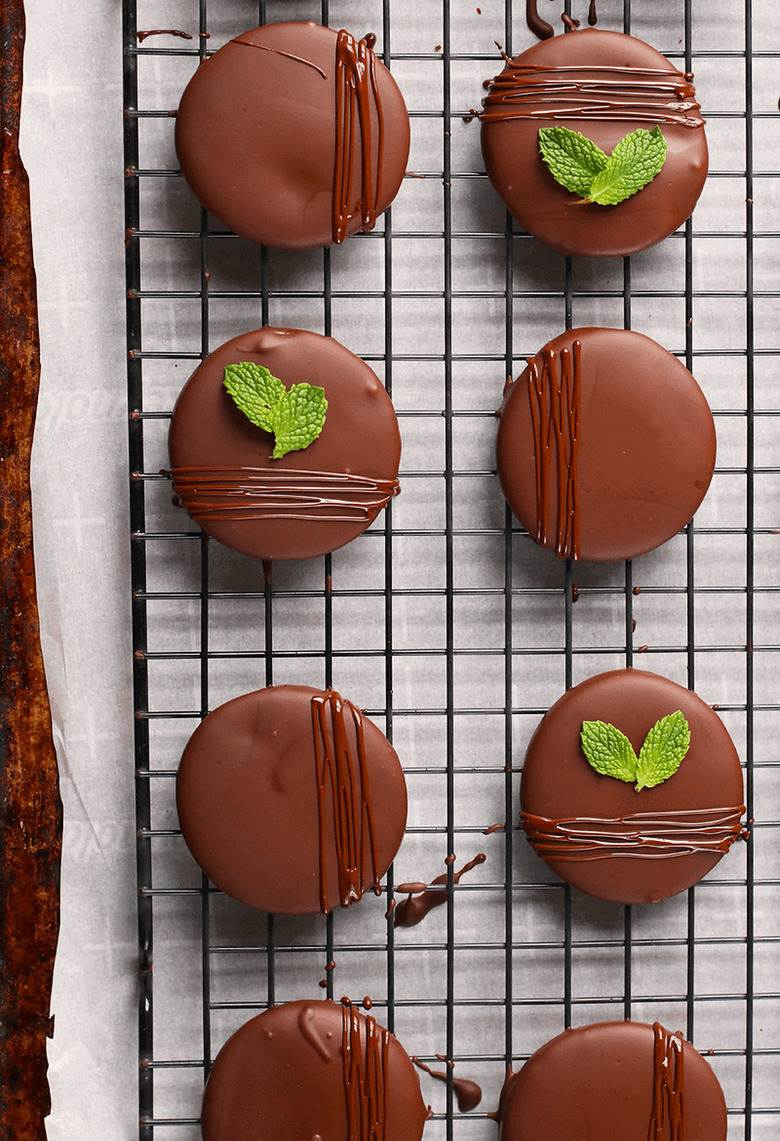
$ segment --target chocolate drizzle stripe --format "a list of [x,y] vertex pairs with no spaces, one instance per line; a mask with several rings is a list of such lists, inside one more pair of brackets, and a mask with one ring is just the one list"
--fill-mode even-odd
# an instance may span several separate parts
[[[342,1009],[342,1027],[343,1080],[347,1112],[347,1131],[344,1141],[386,1141],[390,1034],[369,1015],[362,1016],[349,1005],[343,1004]],[[365,1044],[362,1039],[361,1022],[365,1028]]]
[[[537,508],[537,542],[544,547],[553,546],[558,557],[579,558],[579,518],[577,476],[581,398],[581,341],[574,340],[571,350],[563,348],[559,355],[548,346],[542,350],[543,360],[541,374],[534,358],[528,358],[529,371],[528,386],[534,444]],[[550,487],[550,468],[554,453],[555,459],[557,495],[554,508],[554,539]]]
[[172,478],[175,497],[196,522],[215,520],[289,519],[319,521],[368,520],[401,490],[397,479],[385,480],[348,474],[287,469],[209,467],[205,468],[178,467],[167,473]]
[[[356,707],[330,688],[324,695],[315,695],[311,700],[313,735],[318,798],[320,906],[322,913],[328,913],[327,852],[328,818],[332,816],[340,905],[347,908],[353,900],[361,898],[365,891],[364,860],[367,842],[371,859],[373,891],[379,895],[380,888],[374,817],[366,759],[362,715]],[[345,710],[349,711],[354,728],[356,751],[351,747],[345,714]]]
[[324,80],[328,79],[325,71],[316,64],[299,56],[265,44],[260,44],[239,38],[235,38],[229,42],[270,52],[303,64],[313,69],[319,73]]
[[550,68],[526,64],[512,65],[492,81],[480,118],[485,121],[517,118],[606,120],[676,124],[692,129],[701,127],[703,123],[693,84],[680,71],[606,66],[575,66]]
[[670,1033],[657,1021],[653,1026],[654,1043],[653,1058],[653,1107],[648,1136],[648,1141],[686,1141],[684,1114],[685,1097],[684,1086],[684,1045],[681,1033]]
[[662,859],[701,853],[725,853],[734,841],[742,835],[741,817],[745,810],[743,805],[736,808],[720,808],[658,812],[633,813],[617,818],[571,817],[553,819],[521,812],[521,823],[533,848],[545,858],[560,860],[592,860],[622,857],[629,858]]
[[[349,32],[342,30],[338,32],[336,47],[336,148],[334,174],[332,237],[335,244],[344,242],[349,222],[359,213],[363,230],[372,230],[376,222],[382,171],[382,152],[384,140],[384,118],[377,80],[375,55],[365,38],[357,42]],[[356,202],[354,184],[354,147],[357,130],[361,157],[361,189]],[[376,110],[377,118],[376,163],[372,158],[374,135],[371,117],[372,104]]]

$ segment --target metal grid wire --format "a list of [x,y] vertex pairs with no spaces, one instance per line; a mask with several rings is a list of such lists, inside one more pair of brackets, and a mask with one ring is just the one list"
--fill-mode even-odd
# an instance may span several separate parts
[[[623,261],[563,260],[517,229],[486,181],[469,112],[500,65],[494,39],[513,55],[531,43],[520,0],[226,0],[124,0],[124,46],[128,364],[140,965],[140,1138],[196,1138],[203,1079],[220,1045],[235,1028],[271,1003],[309,996],[371,995],[380,1019],[426,1062],[442,1054],[486,1089],[476,1112],[458,1114],[451,1084],[423,1083],[435,1111],[426,1138],[488,1139],[503,1074],[564,1027],[624,1016],[679,1027],[709,1057],[727,1093],[730,1141],[777,1138],[780,1125],[777,958],[780,908],[777,664],[780,660],[776,430],[776,214],[778,199],[774,68],[780,37],[768,0],[599,1],[599,25],[639,35],[695,73],[713,157],[707,187],[693,220],[659,247]],[[260,565],[206,542],[171,502],[161,476],[170,409],[194,364],[228,337],[270,322],[332,334],[371,363],[393,395],[404,439],[403,494],[364,536],[325,559],[276,566],[267,581]],[[293,253],[261,249],[234,237],[198,208],[176,170],[170,111],[199,59],[256,22],[308,18],[378,37],[377,51],[395,74],[409,104],[414,139],[407,177],[394,207],[376,228],[333,250]],[[393,741],[405,766],[410,796],[409,830],[381,900],[365,899],[347,913],[293,919],[249,912],[204,881],[183,846],[172,799],[180,748],[207,710],[242,692],[283,681],[335,687],[367,710]],[[743,757],[752,841],[736,847],[702,884],[661,905],[626,909],[589,899],[554,880],[518,833],[518,782],[524,748],[539,718],[565,688],[597,672],[626,664],[644,666],[688,685],[717,706]],[[505,378],[561,328],[590,323],[634,327],[660,340],[695,373],[715,413],[720,452],[713,485],[693,524],[657,552],[615,567],[573,566],[538,550],[507,511],[493,472],[494,414]],[[437,876],[450,852],[464,862],[482,847],[489,858],[418,928],[396,931],[385,915],[398,881]],[[192,40],[159,36],[138,42],[138,29],[185,29]],[[585,20],[586,0],[566,0],[566,12]]]

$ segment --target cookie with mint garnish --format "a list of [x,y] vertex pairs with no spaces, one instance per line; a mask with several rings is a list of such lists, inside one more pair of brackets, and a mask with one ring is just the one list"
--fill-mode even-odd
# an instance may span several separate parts
[[239,552],[265,560],[309,558],[334,551],[364,532],[399,489],[397,477],[401,447],[397,418],[387,392],[371,368],[337,341],[314,332],[266,327],[234,338],[217,349],[196,369],[176,402],[169,433],[170,470],[175,499],[209,535]]
[[625,904],[655,903],[691,887],[713,868],[737,839],[746,837],[741,821],[744,811],[741,763],[727,729],[714,710],[693,692],[659,675],[630,668],[599,674],[569,689],[546,713],[528,745],[521,783],[521,823],[531,846],[562,880],[599,899]]
[[613,1141],[726,1141],[727,1113],[724,1094],[710,1065],[679,1031],[670,1031],[659,1022],[651,1024],[628,1021],[611,1021],[568,1029],[539,1048],[517,1072],[508,1074],[497,1115],[500,1125],[500,1141],[584,1141],[588,1138]]
[[483,157],[490,180],[518,222],[534,236],[561,255],[605,257],[631,255],[666,238],[690,216],[704,185],[709,161],[704,126],[690,73],[684,74],[650,45],[623,33],[589,28],[543,40],[512,60],[490,84],[480,118]]
[[708,488],[715,467],[716,443],[713,417],[702,391],[686,367],[658,343],[636,332],[619,329],[583,328],[563,332],[532,357],[518,380],[506,384],[497,437],[497,463],[502,489],[514,513],[535,541],[561,558],[601,562],[632,558],[653,549],[675,536],[692,519]]

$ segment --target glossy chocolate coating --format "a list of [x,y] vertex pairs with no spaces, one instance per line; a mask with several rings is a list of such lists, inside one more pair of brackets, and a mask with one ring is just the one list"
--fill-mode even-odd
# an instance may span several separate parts
[[[683,818],[700,810],[734,810],[737,822],[744,792],[738,755],[726,729],[717,715],[698,695],[660,676],[631,668],[598,674],[567,691],[549,710],[533,735],[526,754],[521,785],[521,811],[552,820],[615,819],[638,813],[680,813]],[[559,877],[588,894],[618,903],[635,904],[660,901],[693,885],[716,865],[724,851],[697,851],[664,858],[650,858],[637,845],[631,853],[592,859],[542,856]],[[654,723],[680,709],[690,725],[690,747],[678,770],[661,784],[635,792],[635,785],[597,773],[589,764],[581,747],[580,734],[584,720],[611,723],[628,737],[637,754]]]
[[[201,64],[183,94],[176,121],[175,144],[182,172],[202,205],[238,234],[262,244],[284,248],[307,248],[330,245],[334,239],[333,208],[338,139],[345,136],[338,130],[336,54],[337,31],[311,23],[274,23],[242,33]],[[370,100],[370,129],[355,110],[352,145],[345,148],[352,181],[351,208],[358,204],[362,182],[362,138],[370,140],[372,179],[379,172],[376,213],[385,211],[399,190],[404,175],[410,142],[409,120],[403,98],[390,72],[376,59],[376,100]],[[347,236],[364,227],[359,209],[346,226]]]
[[[536,370],[542,373],[545,353],[553,352],[557,363],[579,341],[581,382],[577,454],[573,473],[578,541],[559,548],[555,540],[559,518],[557,454],[553,445],[547,494],[538,486],[533,409],[529,384],[530,366],[508,390],[500,414],[497,444],[498,470],[503,491],[514,513],[535,539],[561,555],[592,561],[629,559],[661,545],[688,523],[707,491],[714,470],[716,441],[713,418],[704,395],[687,369],[665,349],[640,333],[616,329],[584,328],[562,333],[534,357]],[[548,535],[537,538],[540,515],[551,523]],[[542,423],[542,440],[548,440]]]
[[[314,1141],[344,1141],[348,1138],[358,1141],[420,1141],[427,1112],[421,1096],[418,1077],[409,1058],[397,1039],[353,1007],[347,1012],[355,1024],[347,1049],[357,1057],[365,1046],[368,1026],[386,1047],[384,1071],[387,1092],[371,1089],[372,1078],[368,1067],[362,1096],[355,1076],[350,1082],[344,1074],[344,1011],[334,1002],[305,1000],[272,1007],[243,1026],[221,1047],[206,1084],[202,1116],[203,1141]],[[371,1098],[368,1130],[355,1129],[354,1122],[367,1096]],[[353,1099],[351,1118],[347,1106],[349,1097]]]
[[[538,130],[543,127],[565,127],[582,133],[609,154],[624,136],[638,127],[651,128],[653,120],[593,118],[587,112],[568,118],[523,117],[490,119],[489,92],[481,131],[483,156],[490,180],[518,222],[534,236],[560,254],[572,256],[624,256],[638,252],[666,238],[690,216],[704,185],[709,160],[704,129],[658,120],[667,143],[667,157],[661,172],[639,192],[614,207],[585,203],[555,180],[539,153]],[[513,63],[543,68],[568,68],[561,78],[574,83],[589,76],[582,68],[662,70],[679,79],[682,87],[687,85],[675,66],[648,44],[622,33],[588,28],[546,39],[521,54]],[[615,72],[615,103],[628,92],[630,76],[622,71]],[[697,110],[690,115],[701,123]]]
[[[654,1110],[654,1027],[648,1024],[615,1021],[566,1030],[537,1050],[511,1081],[502,1105],[501,1141],[583,1141],[594,1137],[602,1141],[647,1141],[657,1135],[649,1130]],[[726,1108],[723,1093],[711,1067],[688,1042],[682,1043],[684,1082],[681,1125],[675,1128],[668,1121],[658,1136],[674,1141],[725,1141],[727,1130]]]
[[[384,387],[368,365],[336,341],[312,332],[268,327],[236,337],[220,347],[197,368],[178,398],[170,427],[169,446],[171,469],[261,469],[278,478],[289,472],[334,473],[379,480],[390,485],[397,475],[401,444],[395,412]],[[381,509],[374,505],[364,511],[323,509],[313,513],[301,502],[279,516],[264,509],[256,518],[235,518],[225,513],[199,520],[206,532],[226,545],[251,556],[270,560],[310,558],[337,549],[365,530]],[[246,361],[266,366],[288,388],[303,381],[323,387],[329,404],[322,434],[308,447],[272,461],[273,436],[254,425],[237,407],[223,386],[225,366]]]
[[[269,912],[308,914],[336,907],[374,886],[371,833],[373,827],[377,880],[386,872],[402,840],[406,820],[407,798],[404,776],[396,753],[379,728],[363,717],[366,779],[361,779],[355,725],[348,709],[345,718],[346,745],[351,755],[352,785],[339,800],[339,821],[334,820],[334,781],[327,779],[321,803],[318,793],[317,741],[313,723],[313,699],[324,699],[329,692],[285,684],[244,695],[217,707],[196,729],[184,751],[177,778],[177,805],[182,832],[192,855],[209,878],[225,892],[248,905]],[[362,876],[362,889],[343,888],[344,834],[357,834],[353,862]],[[327,721],[328,742],[333,744],[333,722]]]

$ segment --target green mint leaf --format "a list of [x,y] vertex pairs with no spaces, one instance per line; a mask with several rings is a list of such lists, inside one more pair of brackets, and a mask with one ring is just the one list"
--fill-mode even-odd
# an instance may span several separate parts
[[328,405],[323,388],[304,383],[294,385],[289,389],[265,367],[251,362],[242,362],[225,367],[223,385],[237,406],[254,425],[275,435],[275,444],[271,459],[281,458],[291,451],[305,449],[321,434]]
[[306,448],[320,435],[325,419],[328,404],[323,388],[304,383],[294,385],[284,395],[278,407],[274,426],[275,442],[272,458],[276,459],[281,458],[289,452]]
[[589,201],[602,205],[615,205],[636,193],[653,180],[663,167],[667,151],[666,141],[660,128],[656,126],[650,130],[639,128],[624,137],[614,148],[605,167],[595,176],[586,197]]
[[274,432],[275,411],[286,392],[284,384],[272,375],[268,369],[263,366],[250,362],[242,362],[225,367],[223,385],[238,407],[255,425],[268,432]]
[[682,712],[679,710],[659,720],[649,731],[640,751],[637,764],[637,779],[636,790],[653,787],[661,783],[670,777],[677,771],[689,748],[691,736],[689,725]]
[[590,765],[598,773],[631,783],[637,778],[637,756],[628,738],[619,730],[611,724],[600,721],[584,721],[580,734],[583,751]]
[[608,166],[609,160],[605,153],[592,141],[578,132],[565,128],[539,128],[539,147],[544,160],[556,180],[567,189],[583,198],[587,197],[596,176]]

